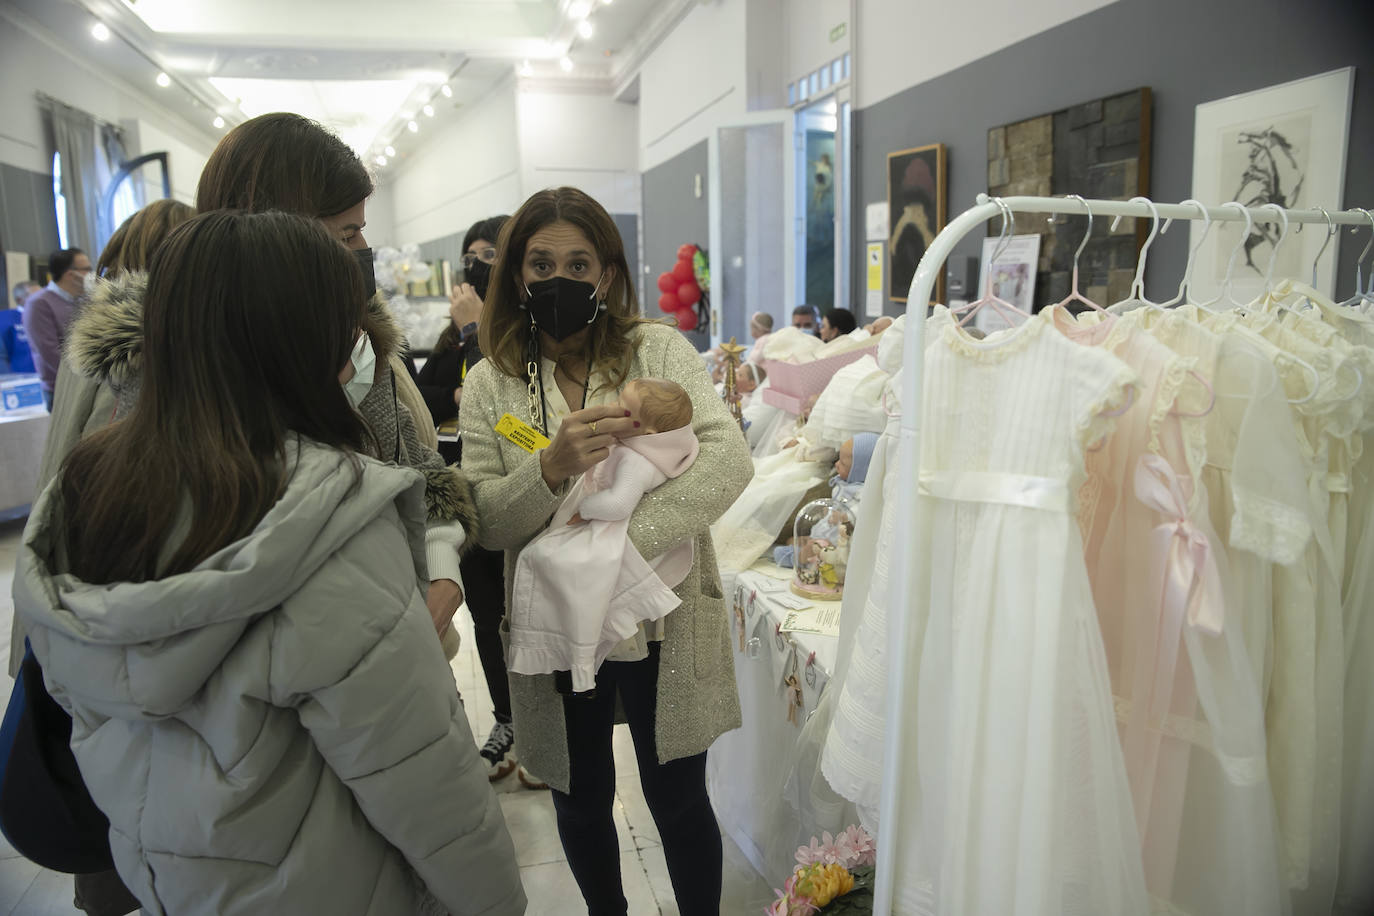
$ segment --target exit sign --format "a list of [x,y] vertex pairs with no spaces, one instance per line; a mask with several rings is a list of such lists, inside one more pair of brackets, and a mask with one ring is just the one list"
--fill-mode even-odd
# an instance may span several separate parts
[[847,31],[847,23],[841,23],[830,30],[829,35],[829,39],[832,43],[838,41],[846,35]]

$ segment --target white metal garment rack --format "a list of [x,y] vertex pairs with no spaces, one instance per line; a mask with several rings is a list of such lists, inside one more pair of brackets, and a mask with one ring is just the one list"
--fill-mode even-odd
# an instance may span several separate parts
[[[1024,196],[995,199],[980,193],[976,204],[952,221],[937,235],[918,266],[909,290],[903,359],[898,467],[918,469],[920,456],[926,314],[934,285],[947,257],[966,235],[1007,208],[1012,212],[1170,219],[1181,220],[1244,221],[1246,209],[1237,204],[1204,208],[1190,204],[1152,204],[1141,198],[1131,202]],[[904,704],[908,674],[913,668],[910,616],[918,599],[919,583],[916,578],[920,563],[901,563],[889,584],[892,653],[888,661],[884,759],[875,883],[875,915],[888,916],[893,913],[896,844],[893,838],[902,794],[902,733],[908,718]],[[1288,223],[1369,226],[1370,218],[1362,211],[1287,210],[1270,206],[1248,209],[1249,219],[1256,223]],[[920,507],[918,473],[899,474],[893,544],[915,545]]]

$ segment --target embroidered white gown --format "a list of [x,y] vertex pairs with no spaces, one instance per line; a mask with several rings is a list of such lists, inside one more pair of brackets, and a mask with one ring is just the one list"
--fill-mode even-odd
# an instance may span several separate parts
[[[904,754],[903,791],[899,821],[880,825],[879,842],[896,844],[899,912],[961,916],[1106,916],[1149,912],[1139,846],[1116,725],[1104,652],[1084,562],[1073,497],[1085,476],[1083,450],[1112,427],[1102,413],[1123,402],[1134,373],[1112,354],[1079,346],[1054,332],[1042,316],[978,342],[966,336],[942,308],[931,320],[926,358],[921,471],[923,523],[915,544],[886,544],[893,574],[915,562],[919,587],[911,598],[917,653],[911,657]],[[829,742],[845,742],[845,708],[882,694],[888,660],[881,645],[890,635],[861,625]],[[846,756],[826,750],[831,765]]]

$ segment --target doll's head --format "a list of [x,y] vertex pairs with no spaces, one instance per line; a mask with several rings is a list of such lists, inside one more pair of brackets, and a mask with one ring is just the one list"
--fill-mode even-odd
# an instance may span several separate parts
[[641,423],[646,433],[659,433],[687,426],[692,422],[693,409],[690,397],[683,387],[673,381],[646,377],[628,381],[621,392],[620,402],[633,418]]
[[736,390],[742,394],[753,392],[767,377],[766,371],[760,366],[754,363],[745,362],[740,364],[736,370]]
[[875,433],[862,432],[847,440],[841,445],[835,467],[837,476],[848,483],[861,483],[865,481],[868,469],[878,437]]

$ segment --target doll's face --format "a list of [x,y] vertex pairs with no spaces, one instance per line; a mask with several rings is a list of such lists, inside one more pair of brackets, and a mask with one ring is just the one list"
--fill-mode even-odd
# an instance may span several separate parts
[[736,390],[741,393],[748,393],[754,391],[757,386],[752,370],[748,365],[741,363],[736,370]]
[[850,472],[853,464],[853,452],[854,442],[852,438],[845,441],[841,447],[835,465],[836,474],[843,480],[848,481]]

